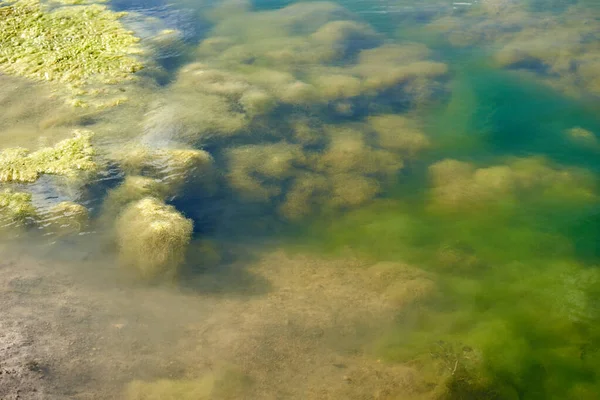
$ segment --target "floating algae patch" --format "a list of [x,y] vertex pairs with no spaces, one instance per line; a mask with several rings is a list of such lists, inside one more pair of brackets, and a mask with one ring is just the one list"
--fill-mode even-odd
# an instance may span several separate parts
[[37,0],[18,0],[13,2],[4,0],[0,4],[0,71],[8,74],[21,76],[40,81],[56,82],[70,90],[70,95],[74,105],[83,105],[82,100],[77,100],[77,96],[85,94],[90,85],[109,85],[130,80],[133,73],[141,69],[141,64],[133,55],[139,51],[135,44],[139,41],[118,22],[122,14],[112,12],[106,6],[95,4],[58,7],[52,9]]
[[94,151],[91,144],[92,132],[84,130],[76,130],[73,138],[64,140],[58,143],[53,147],[41,149],[32,153],[25,149],[21,148],[6,149],[0,152],[0,182],[28,183],[35,182],[43,174],[58,175],[73,179],[83,172],[93,172],[97,170],[97,165],[93,160]]
[[0,216],[2,224],[2,227],[15,225],[22,225],[34,221],[37,217],[37,213],[31,202],[32,198],[29,193],[16,192],[10,189],[6,189],[0,193]]

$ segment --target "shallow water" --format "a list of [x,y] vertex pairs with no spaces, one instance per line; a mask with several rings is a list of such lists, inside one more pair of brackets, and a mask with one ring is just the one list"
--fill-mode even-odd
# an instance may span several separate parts
[[600,273],[599,266],[600,166],[600,10],[593,0],[484,0],[469,2],[398,0],[350,0],[337,2],[160,0],[149,2],[121,0],[107,3],[112,9],[129,13],[120,21],[140,38],[142,70],[115,89],[93,86],[77,97],[89,107],[66,105],[58,85],[0,73],[0,149],[24,147],[33,153],[70,137],[74,129],[90,129],[97,171],[69,176],[44,172],[32,183],[5,179],[6,151],[0,154],[1,188],[31,194],[30,205],[0,199],[0,286],[0,398],[13,399],[595,399],[600,389]]

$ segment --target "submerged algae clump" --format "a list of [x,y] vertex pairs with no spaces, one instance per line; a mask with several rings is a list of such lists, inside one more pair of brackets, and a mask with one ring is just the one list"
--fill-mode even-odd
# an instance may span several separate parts
[[154,179],[141,176],[127,176],[123,182],[117,187],[109,191],[103,205],[103,211],[105,216],[113,216],[117,214],[124,208],[131,203],[147,197],[151,197],[164,200],[168,191],[166,185]]
[[13,2],[0,0],[0,71],[41,81],[60,82],[74,88],[78,88],[90,83],[110,84],[129,79],[131,74],[142,68],[141,64],[131,55],[137,51],[135,44],[139,40],[122,26],[118,19],[124,14],[112,12],[105,6],[95,4],[89,5],[67,6],[50,9],[37,0],[18,0]]
[[531,157],[509,159],[505,165],[497,165],[484,168],[477,168],[469,163],[449,159],[438,162],[428,167],[433,187],[431,194],[431,205],[435,210],[457,211],[475,210],[492,205],[514,207],[524,201],[538,203],[552,202],[564,204],[589,204],[598,201],[595,181],[591,173],[583,169],[554,166],[542,158]]
[[375,132],[380,147],[392,151],[397,151],[412,156],[421,151],[428,148],[431,144],[429,139],[419,128],[416,122],[404,116],[395,114],[385,114],[383,115],[376,115],[369,118],[369,123]]
[[92,132],[77,129],[73,138],[64,140],[52,147],[42,149],[30,154],[26,149],[18,148],[4,150],[0,154],[0,182],[7,182],[28,183],[35,182],[41,174],[48,174],[65,176],[71,178],[76,177],[81,171],[95,171],[97,166],[92,159],[94,152],[91,143]]
[[266,201],[280,194],[282,182],[298,174],[298,167],[305,163],[305,157],[300,146],[284,142],[259,145],[246,145],[228,149],[226,154],[229,162],[229,171],[227,178],[229,185],[238,192],[241,196],[251,200]]
[[[528,79],[534,78],[564,93],[577,97],[590,95],[597,98],[600,92],[600,52],[597,45],[599,22],[596,14],[583,4],[575,5],[576,1],[560,1],[571,6],[567,10],[557,13],[547,12],[553,5],[545,4],[543,12],[536,12],[523,6],[527,2],[505,1],[488,1],[472,7],[461,18],[445,16],[433,22],[429,27],[439,34],[443,34],[443,41],[447,40],[451,46],[459,47],[480,46],[493,49],[492,64],[497,67],[525,74]],[[539,1],[539,3],[551,3],[550,1]]]
[[155,198],[148,197],[129,205],[121,214],[116,223],[116,227],[120,259],[122,264],[135,270],[142,278],[151,279],[161,277],[172,278],[176,276],[179,268],[184,261],[186,249],[191,239],[193,227],[193,222],[181,215],[174,207],[170,206]]
[[9,189],[7,189],[0,193],[0,222],[3,226],[12,224],[13,223],[23,223],[30,219],[34,219],[38,217],[35,209],[32,204],[32,199],[31,195],[27,193],[15,192]]
[[[423,104],[440,86],[438,80],[447,74],[446,64],[428,61],[430,53],[426,47],[409,44],[396,46],[385,44],[383,37],[357,17],[337,4],[325,2],[306,2],[292,5],[273,11],[245,11],[223,19],[214,28],[211,35],[200,44],[198,54],[205,63],[221,70],[234,71],[258,87],[264,94],[282,103],[297,106],[330,106],[342,115],[351,116],[363,102],[360,98],[386,95],[390,89],[406,104]],[[299,18],[303,15],[310,19]]]

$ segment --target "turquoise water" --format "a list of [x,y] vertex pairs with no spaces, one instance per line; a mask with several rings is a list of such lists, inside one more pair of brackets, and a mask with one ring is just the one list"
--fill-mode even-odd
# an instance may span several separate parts
[[[63,272],[93,298],[95,306],[79,305],[98,326],[125,326],[122,336],[110,334],[96,362],[77,352],[87,375],[69,381],[69,368],[54,360],[54,394],[61,398],[203,399],[596,399],[600,390],[600,269],[600,194],[597,181],[600,170],[600,10],[593,0],[483,0],[472,2],[397,0],[350,0],[333,3],[265,0],[214,2],[189,1],[144,3],[124,0],[108,3],[112,9],[129,12],[122,22],[141,38],[145,67],[134,82],[119,89],[129,98],[109,109],[74,109],[42,96],[45,85],[0,74],[0,86],[20,92],[0,98],[7,111],[0,119],[0,147],[46,148],[67,137],[74,127],[92,130],[98,173],[72,182],[46,174],[34,183],[3,182],[11,190],[31,193],[36,214],[21,222],[3,203],[4,246],[19,248],[29,242],[44,250],[34,260],[69,265]],[[57,215],[53,207],[62,200],[84,205],[90,218],[74,221],[68,211]],[[147,349],[121,360],[123,348],[147,335]],[[71,326],[78,338],[92,336],[84,324]]]

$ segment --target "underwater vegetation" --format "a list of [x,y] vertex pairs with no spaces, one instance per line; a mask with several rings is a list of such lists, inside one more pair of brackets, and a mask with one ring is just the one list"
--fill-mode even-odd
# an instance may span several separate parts
[[[241,3],[224,5],[228,12],[210,11],[215,24],[198,46],[195,61],[181,67],[144,118],[140,141],[152,146],[162,145],[209,149],[217,175],[216,184],[242,201],[273,206],[283,219],[294,221],[318,213],[357,207],[367,203],[393,186],[402,170],[421,153],[431,147],[430,141],[423,131],[418,117],[408,112],[435,101],[436,94],[444,92],[448,69],[444,63],[432,60],[433,55],[426,46],[415,43],[391,43],[343,7],[332,3],[317,2],[294,4],[277,10],[255,11]],[[136,157],[133,152],[116,160],[126,168]],[[132,175],[156,175],[141,173],[133,167]]]
[[519,1],[481,1],[465,14],[457,16],[447,15],[432,21],[428,27],[432,32],[443,33],[445,40],[453,46],[481,51],[480,47],[485,44],[485,56],[494,67],[523,73],[571,96],[597,98],[600,93],[600,70],[598,62],[600,54],[598,46],[598,27],[600,23],[597,9],[572,1],[550,3],[540,1],[538,7]]
[[7,189],[0,193],[0,213],[3,225],[3,226],[15,224],[23,224],[36,218],[37,214],[35,209],[31,203],[31,195],[27,193],[14,192],[13,190]]
[[448,159],[432,164],[428,169],[433,186],[431,200],[431,206],[438,209],[472,211],[482,207],[489,210],[495,203],[502,207],[522,207],[527,201],[535,201],[559,204],[563,207],[583,206],[597,203],[596,181],[592,173],[584,169],[571,168],[555,169],[543,158],[514,158],[506,164],[477,169],[469,163]]
[[[157,18],[138,13],[118,13],[93,1],[0,1],[0,72],[64,89],[72,105],[114,108],[81,116],[60,112],[31,122],[26,131],[12,125],[37,113],[36,103],[23,112],[7,108],[0,131],[7,141],[20,132],[59,136],[75,128],[73,136],[41,149],[10,147],[0,151],[0,224],[2,236],[34,231],[75,242],[79,233],[100,234],[113,247],[122,270],[147,283],[194,280],[230,279],[253,271],[227,269],[232,258],[248,259],[229,242],[250,230],[253,247],[272,226],[282,227],[284,247],[338,256],[326,272],[310,257],[284,273],[300,275],[312,284],[302,292],[288,285],[273,297],[294,294],[297,302],[344,303],[345,308],[358,308],[384,322],[349,350],[336,342],[329,350],[343,361],[364,356],[364,370],[347,374],[342,383],[349,399],[372,396],[358,382],[384,377],[376,398],[393,398],[408,386],[405,399],[594,399],[599,390],[598,307],[600,288],[597,218],[599,207],[596,117],[573,111],[580,103],[567,101],[564,93],[592,101],[600,92],[599,19],[569,2],[559,13],[538,11],[539,1],[482,0],[468,7],[414,8],[424,26],[414,31],[398,25],[399,38],[334,2],[300,2],[272,8],[244,1],[226,1],[211,8],[202,2],[204,31],[195,42]],[[124,389],[126,399],[180,399],[243,398],[250,383],[246,376],[168,374],[137,377]],[[342,333],[324,311],[300,327],[320,338],[331,327],[330,342],[365,328],[347,325]],[[288,367],[285,351],[297,345],[293,337],[277,336],[283,352],[262,373]],[[21,87],[0,76],[0,105],[11,104]],[[250,308],[262,291],[244,288],[242,296]],[[549,152],[562,146],[580,151],[561,158]],[[229,282],[217,282],[214,297],[226,297]],[[380,4],[392,10],[412,2],[391,1]],[[268,287],[279,277],[265,274]],[[80,190],[63,189],[73,180]],[[406,377],[388,377],[405,368]],[[160,61],[177,58],[167,69]]]
[[193,227],[193,222],[183,216],[172,207],[155,198],[147,197],[128,205],[119,216],[116,222],[116,232],[119,248],[119,258],[123,266],[131,268],[144,279],[152,280],[161,277],[171,279],[177,276],[178,269],[184,261],[186,249],[191,239]]

